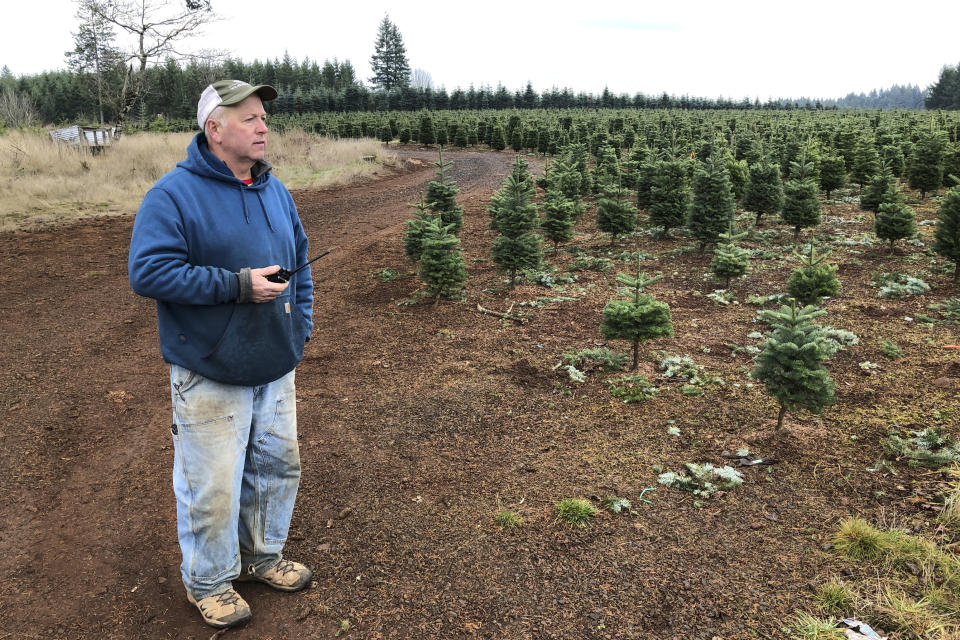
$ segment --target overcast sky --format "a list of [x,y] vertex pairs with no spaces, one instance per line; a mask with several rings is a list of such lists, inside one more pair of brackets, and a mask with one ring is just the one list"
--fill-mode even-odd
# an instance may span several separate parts
[[[897,85],[915,84],[924,89],[937,81],[941,67],[960,63],[960,3],[955,0],[915,0],[905,3],[832,0],[781,1],[692,0],[560,2],[483,1],[329,2],[282,0],[211,0],[222,20],[204,28],[204,37],[189,42],[187,49],[216,48],[246,61],[281,58],[286,50],[296,60],[349,59],[365,82],[371,74],[369,64],[379,23],[387,13],[402,35],[411,67],[428,71],[435,85],[448,88],[503,84],[509,89],[522,89],[529,80],[538,92],[555,87],[597,93],[607,87],[614,93],[670,94],[714,98],[831,98]],[[64,52],[73,47],[76,5],[72,0],[21,0],[3,3],[4,38],[0,38],[0,62],[18,76],[65,68]]]

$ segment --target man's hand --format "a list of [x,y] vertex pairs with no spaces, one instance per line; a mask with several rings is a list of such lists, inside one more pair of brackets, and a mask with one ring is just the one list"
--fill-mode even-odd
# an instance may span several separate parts
[[252,291],[250,301],[256,303],[269,302],[277,297],[289,286],[289,282],[279,283],[271,282],[265,277],[279,271],[281,267],[278,264],[273,266],[251,269]]

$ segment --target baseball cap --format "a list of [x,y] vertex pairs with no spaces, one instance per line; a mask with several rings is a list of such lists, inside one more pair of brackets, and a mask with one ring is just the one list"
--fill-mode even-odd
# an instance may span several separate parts
[[203,92],[198,103],[197,122],[202,132],[205,128],[205,123],[214,109],[219,106],[229,106],[241,102],[255,92],[264,101],[274,100],[277,96],[277,91],[269,85],[251,85],[245,82],[236,80],[220,80],[208,86]]

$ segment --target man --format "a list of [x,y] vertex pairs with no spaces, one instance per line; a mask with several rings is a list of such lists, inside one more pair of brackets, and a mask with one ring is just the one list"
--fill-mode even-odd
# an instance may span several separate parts
[[170,367],[174,450],[173,484],[177,501],[178,536],[182,554],[181,575],[189,601],[197,606],[207,624],[223,629],[249,620],[250,608],[232,587],[233,579],[260,581],[282,591],[296,591],[310,584],[313,573],[303,565],[282,557],[300,477],[294,372],[311,332],[313,286],[309,266],[290,277],[290,282],[272,282],[266,276],[307,263],[308,243],[289,191],[270,174],[271,165],[264,160],[267,126],[262,102],[278,96],[271,86],[226,80],[207,86],[197,106],[200,131],[188,146],[188,156],[146,193],[134,223],[128,265],[130,283],[137,294],[156,299],[162,355]]

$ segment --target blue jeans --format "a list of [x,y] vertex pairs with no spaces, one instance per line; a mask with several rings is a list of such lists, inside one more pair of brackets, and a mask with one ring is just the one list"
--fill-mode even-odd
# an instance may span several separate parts
[[177,504],[177,529],[182,555],[181,574],[186,590],[197,600],[225,591],[241,572],[261,573],[279,562],[289,528],[300,478],[300,462],[297,435],[294,371],[267,385],[252,387],[236,386],[215,382],[178,365],[171,365],[171,391],[174,417],[173,436],[175,453],[173,481]]

